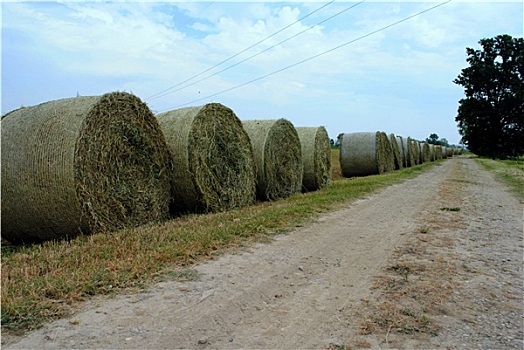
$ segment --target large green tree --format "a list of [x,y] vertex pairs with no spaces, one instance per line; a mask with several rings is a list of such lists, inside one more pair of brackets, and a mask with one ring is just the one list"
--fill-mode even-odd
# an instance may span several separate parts
[[464,87],[466,97],[459,101],[458,114],[456,118],[463,143],[474,153],[483,156],[504,158],[524,155],[524,38],[513,38],[508,35],[500,35],[494,38],[480,39],[481,50],[477,50],[470,48],[466,49],[469,67],[462,69],[461,73],[453,82]]

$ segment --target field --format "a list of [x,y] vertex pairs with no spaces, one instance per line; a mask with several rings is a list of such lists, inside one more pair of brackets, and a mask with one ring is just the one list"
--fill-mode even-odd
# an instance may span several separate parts
[[[449,298],[449,290],[439,289],[439,279],[448,280],[452,289],[456,266],[453,262],[456,246],[449,234],[451,230],[461,230],[468,225],[466,204],[461,194],[472,181],[469,168],[454,160],[429,163],[383,175],[349,179],[342,179],[339,175],[337,150],[333,150],[333,185],[317,192],[296,195],[280,201],[260,203],[250,207],[217,214],[189,215],[158,225],[78,238],[68,242],[46,243],[29,247],[2,247],[2,334],[20,334],[52,320],[72,315],[86,301],[97,295],[116,296],[121,293],[139,293],[158,281],[187,281],[198,280],[198,275],[192,267],[194,263],[213,260],[227,252],[242,250],[259,242],[270,242],[276,234],[309,227],[321,214],[346,208],[357,199],[375,194],[389,186],[405,182],[429,171],[444,177],[433,185],[438,189],[438,201],[432,203],[430,216],[421,217],[414,228],[414,242],[409,242],[410,236],[402,239],[406,246],[399,244],[396,251],[384,265],[385,269],[372,272],[374,290],[384,292],[372,300],[357,300],[355,308],[345,307],[347,312],[357,310],[364,322],[359,325],[363,335],[354,338],[352,346],[364,347],[374,345],[377,340],[393,343],[405,334],[413,338],[413,334],[436,336],[442,330],[434,298],[409,307],[403,292],[407,290],[429,293],[439,298],[439,305],[444,309]],[[427,264],[415,259],[426,259],[434,246],[444,249],[435,253],[436,264]],[[495,168],[522,169],[522,162],[506,163]],[[351,314],[342,312],[339,316],[340,322],[349,326]],[[334,348],[349,348],[349,344],[333,340],[330,346]],[[450,162],[455,162],[444,175],[437,171]],[[522,174],[511,169],[509,178],[522,184],[522,180],[510,174]],[[382,308],[388,303],[396,303],[404,308]],[[474,262],[460,266],[460,271],[473,268]],[[434,278],[431,286],[423,276]],[[74,326],[77,321],[70,318],[70,325]],[[477,266],[477,275],[482,270]]]

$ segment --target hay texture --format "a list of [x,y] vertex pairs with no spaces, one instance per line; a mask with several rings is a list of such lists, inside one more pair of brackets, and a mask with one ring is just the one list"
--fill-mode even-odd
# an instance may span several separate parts
[[382,132],[360,132],[356,133],[344,133],[341,140],[340,157],[340,162],[343,176],[347,177],[360,176],[365,176],[375,174],[380,174],[394,170],[394,162],[393,153],[390,142],[386,134]]
[[438,161],[439,160],[443,158],[442,150],[442,146],[440,145],[436,145],[435,148],[435,157]]
[[301,191],[303,172],[303,164],[300,139],[296,130],[292,123],[285,119],[277,119],[275,120],[247,120],[242,122],[253,146],[257,181],[257,197],[261,200],[275,200],[287,197],[293,194]]
[[422,158],[422,162],[428,162],[434,160],[432,159],[431,148],[429,144],[424,142],[419,144],[420,146]]
[[249,138],[240,121],[231,109],[218,103],[211,103],[202,106],[182,108],[157,115],[157,119],[164,134],[168,147],[173,158],[174,169],[173,174],[173,192],[172,209],[173,213],[202,211],[209,212],[216,212],[249,205],[255,203],[255,171],[252,147]]
[[398,144],[396,136],[392,133],[391,133],[389,137],[389,140],[391,145],[394,161],[394,170],[398,170],[403,168],[403,162],[402,155],[400,149],[402,146]]
[[436,160],[435,145],[433,144],[427,144],[429,145],[430,157],[430,161],[434,161]]
[[157,122],[150,110],[140,99],[128,93],[115,92],[99,96],[71,98],[53,101],[11,112],[2,119],[2,156],[1,182],[2,198],[2,237],[15,242],[29,242],[64,238],[100,230],[110,230],[139,225],[168,218],[169,214],[170,181],[169,174],[171,168],[170,155]]
[[304,191],[314,191],[320,189],[329,185],[331,181],[331,153],[330,140],[327,132],[325,128],[321,126],[319,127],[297,127],[296,130],[300,139],[304,173],[303,174],[302,186]]
[[411,141],[412,146],[415,163],[417,165],[421,164],[421,154],[420,145],[418,141],[414,140]]
[[415,160],[414,148],[410,137],[408,137],[403,139],[403,145],[405,161],[405,167],[411,167],[415,165],[416,165]]
[[406,162],[406,153],[404,149],[404,141],[403,137],[399,136],[396,136],[396,139],[399,150],[402,163],[402,168],[407,167]]

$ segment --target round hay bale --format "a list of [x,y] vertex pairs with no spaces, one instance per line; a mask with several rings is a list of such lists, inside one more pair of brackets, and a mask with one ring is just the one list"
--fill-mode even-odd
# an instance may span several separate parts
[[347,177],[360,176],[365,176],[375,174],[381,174],[390,171],[394,169],[394,162],[391,145],[389,140],[385,133],[381,132],[360,132],[356,133],[344,133],[341,140],[340,157],[340,162],[343,176]]
[[278,119],[274,120],[248,120],[242,122],[253,146],[257,181],[257,195],[260,200],[275,200],[287,197],[293,194],[301,191],[302,180],[303,176],[303,166],[300,139],[296,130],[292,123],[285,119]]
[[433,162],[434,161],[436,160],[435,155],[435,145],[433,144],[428,144],[429,148],[429,153],[430,155],[429,160]]
[[415,163],[417,165],[421,164],[421,155],[419,142],[415,140],[412,140],[411,145],[412,143],[412,147]]
[[430,146],[428,143],[419,143],[421,151],[422,159],[422,163],[432,161],[431,151]]
[[2,237],[14,242],[31,242],[74,237],[79,234],[102,230],[111,230],[134,226],[169,218],[170,178],[171,162],[164,138],[156,120],[150,110],[139,98],[127,93],[115,92],[99,96],[68,98],[16,110],[2,118],[1,143]]
[[438,160],[443,158],[442,153],[442,146],[440,145],[436,145],[435,148],[435,158]]
[[406,162],[406,153],[404,149],[404,141],[403,137],[399,136],[396,136],[396,139],[400,154],[402,167],[407,167]]
[[218,103],[212,103],[201,106],[177,109],[157,115],[157,119],[164,134],[168,147],[173,158],[174,169],[173,174],[173,189],[172,212],[196,211],[216,212],[249,205],[255,203],[255,168],[252,147],[249,138],[240,121],[231,109]]
[[400,148],[396,137],[392,132],[389,137],[390,144],[391,144],[394,161],[394,170],[398,170],[403,168],[403,163],[402,156],[400,151],[401,145]]
[[330,184],[331,180],[331,153],[330,140],[327,132],[325,128],[321,126],[319,127],[297,127],[296,130],[300,139],[303,164],[303,175],[302,186],[305,191],[314,191],[323,188]]
[[410,137],[406,137],[408,138],[403,139],[403,146],[405,157],[405,167],[411,167],[415,165],[416,165],[415,158],[415,151],[412,139]]

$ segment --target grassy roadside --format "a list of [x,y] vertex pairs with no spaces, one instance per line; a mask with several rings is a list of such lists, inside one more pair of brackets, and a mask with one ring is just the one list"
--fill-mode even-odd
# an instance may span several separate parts
[[482,165],[486,169],[494,173],[496,177],[506,183],[521,202],[524,203],[524,156],[517,159],[507,160],[496,160],[484,158],[476,158],[476,161]]
[[[211,259],[229,249],[250,244],[255,241],[268,240],[271,235],[284,232],[305,224],[320,213],[340,208],[352,200],[416,176],[439,162],[434,162],[382,175],[348,179],[342,179],[335,174],[332,186],[316,192],[295,195],[284,200],[260,203],[252,206],[223,213],[200,215],[188,215],[159,224],[119,231],[80,237],[70,241],[48,242],[38,245],[20,247],[2,246],[1,300],[2,304],[2,331],[20,333],[37,327],[50,320],[66,316],[74,310],[75,304],[95,295],[110,294],[120,290],[133,291],[161,278],[169,278],[173,271],[201,260]],[[337,150],[333,150],[334,174],[339,170]]]

